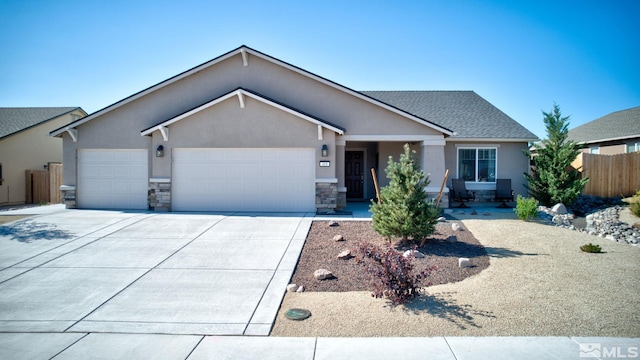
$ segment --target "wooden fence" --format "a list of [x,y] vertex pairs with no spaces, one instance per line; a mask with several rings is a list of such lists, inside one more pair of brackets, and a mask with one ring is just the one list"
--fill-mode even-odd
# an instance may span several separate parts
[[624,196],[624,197],[632,195],[638,190],[640,190],[640,152],[611,155],[582,154],[582,175],[590,179],[583,190],[583,194],[603,197]]
[[61,203],[60,187],[62,183],[62,164],[56,163],[48,163],[48,170],[26,170],[26,196],[25,203],[41,204],[46,203],[56,204]]

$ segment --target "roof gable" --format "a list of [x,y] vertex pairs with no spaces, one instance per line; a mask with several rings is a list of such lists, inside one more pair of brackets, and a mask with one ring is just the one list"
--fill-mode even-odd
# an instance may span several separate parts
[[454,134],[451,130],[421,117],[385,103],[322,77],[280,60],[243,45],[238,48],[177,75],[141,91],[91,114],[67,126],[52,131],[50,135],[54,136],[58,136],[71,129],[101,116],[124,105],[161,88],[187,77],[234,56],[241,55],[242,61],[244,66],[250,66],[251,60],[251,56],[255,56],[312,79],[378,106],[436,130],[448,136]]
[[82,108],[76,107],[13,107],[9,108],[0,108],[0,139],[18,133],[47,122],[73,111]]
[[345,129],[281,103],[275,101],[252,91],[245,89],[239,88],[199,106],[184,113],[166,120],[161,123],[147,129],[141,131],[141,136],[149,136],[155,131],[160,131],[167,142],[168,138],[168,132],[167,127],[174,123],[182,120],[194,114],[204,110],[221,102],[234,97],[238,97],[239,107],[245,108],[245,96],[255,99],[261,102],[291,114],[322,127],[333,131],[339,134],[344,134]]
[[530,141],[537,140],[537,136],[473,91],[363,91],[362,93],[415,115],[429,120],[443,127],[450,129],[455,132],[451,139],[485,139]]
[[640,106],[624,110],[614,112],[589,122],[568,131],[568,138],[572,141],[589,143],[629,138],[640,137]]

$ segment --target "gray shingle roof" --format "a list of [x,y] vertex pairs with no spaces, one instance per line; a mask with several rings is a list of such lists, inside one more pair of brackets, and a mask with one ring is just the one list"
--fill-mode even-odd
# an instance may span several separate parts
[[366,95],[455,132],[454,138],[503,139],[513,139],[534,140],[538,137],[473,91],[361,91]]
[[640,137],[640,106],[624,110],[614,112],[569,130],[568,138],[578,142],[595,142],[608,139],[625,138]]
[[20,108],[16,107],[14,108],[0,108],[0,139],[14,134],[48,121],[77,109],[79,107],[22,107]]

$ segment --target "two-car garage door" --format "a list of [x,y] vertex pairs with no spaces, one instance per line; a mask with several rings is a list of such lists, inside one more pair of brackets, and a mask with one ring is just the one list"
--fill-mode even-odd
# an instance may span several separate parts
[[[315,211],[315,154],[313,148],[280,149],[173,149],[172,184],[172,211]],[[116,150],[94,149],[84,149],[78,151],[78,176],[77,195],[78,207],[101,209],[148,209],[147,194],[149,177],[147,149]]]
[[314,149],[306,148],[233,149],[177,149],[173,148],[172,186],[172,207],[174,211],[315,211],[315,156]]

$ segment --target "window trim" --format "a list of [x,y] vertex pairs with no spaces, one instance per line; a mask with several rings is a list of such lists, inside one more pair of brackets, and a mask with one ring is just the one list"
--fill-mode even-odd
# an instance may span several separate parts
[[600,154],[600,146],[592,146],[590,147],[589,148],[589,154],[593,154],[598,155]]
[[[475,150],[475,181],[465,181],[465,183],[480,184],[495,184],[498,177],[498,150],[499,146],[479,146],[456,146],[456,177],[460,179],[460,150]],[[479,150],[495,150],[495,173],[493,181],[478,181],[478,169],[479,155],[478,157]]]

